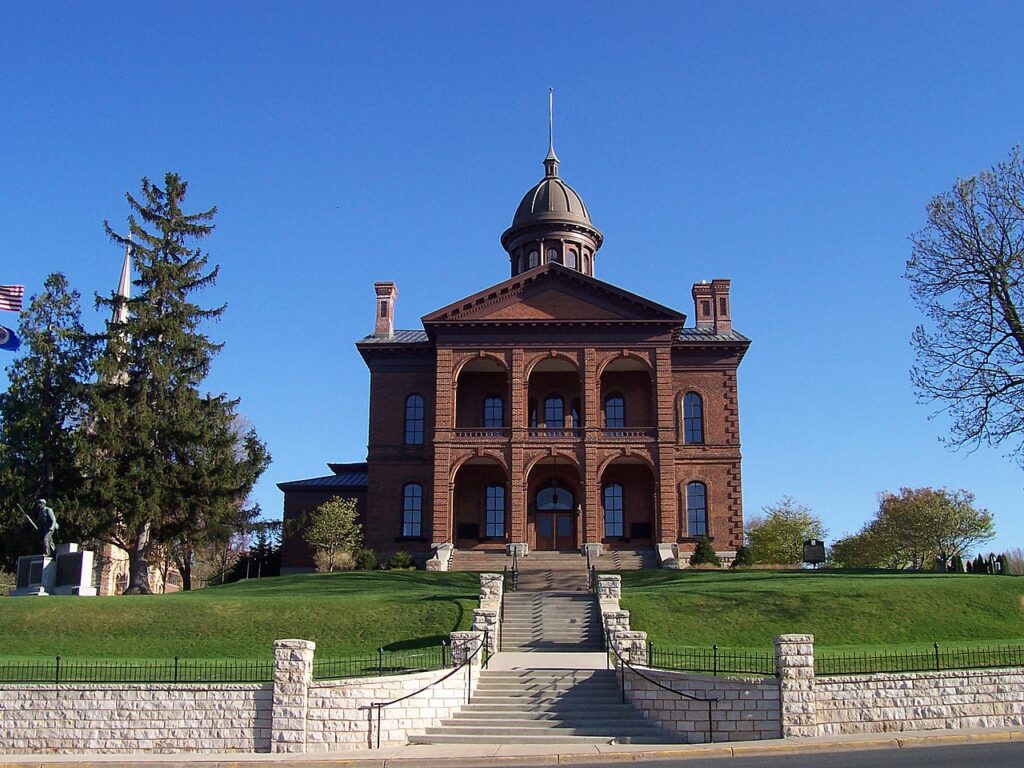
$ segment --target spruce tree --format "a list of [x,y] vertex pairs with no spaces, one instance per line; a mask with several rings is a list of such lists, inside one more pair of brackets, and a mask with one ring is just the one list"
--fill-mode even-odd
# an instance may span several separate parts
[[89,507],[85,520],[96,536],[126,550],[129,556],[129,593],[148,593],[148,569],[154,546],[169,547],[176,537],[222,532],[224,521],[235,517],[270,456],[251,428],[240,440],[234,429],[237,401],[199,391],[220,346],[202,332],[203,324],[221,317],[225,307],[203,308],[192,298],[195,293],[214,284],[219,267],[208,268],[208,257],[194,244],[211,233],[216,208],[190,215],[181,210],[188,184],[173,173],[167,173],[162,188],[143,178],[140,198],[127,194],[129,234],[120,235],[107,224],[108,236],[121,247],[131,248],[137,294],[128,300],[124,319],[117,317],[122,297],[97,297],[97,304],[113,311],[104,339],[105,347],[97,363],[98,380],[93,389],[85,465],[88,473]]
[[72,289],[62,273],[53,273],[45,280],[43,292],[32,299],[20,318],[19,329],[27,352],[8,366],[9,389],[0,395],[0,509],[4,510],[0,523],[0,562],[10,564],[17,555],[33,552],[33,533],[18,508],[29,510],[34,499],[44,498],[59,516],[63,538],[77,533],[67,519],[78,503],[82,482],[77,460],[86,402],[86,383],[90,375],[93,357],[92,346],[81,324],[79,294]]

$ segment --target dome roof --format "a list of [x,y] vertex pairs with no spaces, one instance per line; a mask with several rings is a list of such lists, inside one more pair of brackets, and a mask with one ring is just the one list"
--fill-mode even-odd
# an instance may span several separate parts
[[559,222],[575,223],[593,227],[589,213],[586,206],[577,192],[557,176],[548,175],[526,193],[516,211],[512,223],[513,228],[536,223]]

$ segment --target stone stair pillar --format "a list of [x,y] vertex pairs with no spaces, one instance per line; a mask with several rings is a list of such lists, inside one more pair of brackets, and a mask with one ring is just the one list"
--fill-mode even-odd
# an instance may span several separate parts
[[275,664],[274,669],[271,750],[276,753],[301,753],[306,751],[306,729],[308,689],[312,681],[315,642],[297,639],[276,640],[274,646]]
[[776,667],[779,679],[781,724],[783,738],[818,736],[813,645],[813,634],[788,634],[775,637]]

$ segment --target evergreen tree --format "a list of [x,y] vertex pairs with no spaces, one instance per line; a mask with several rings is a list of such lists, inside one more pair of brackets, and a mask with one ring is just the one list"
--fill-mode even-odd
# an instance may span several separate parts
[[[215,283],[219,267],[207,269],[207,256],[192,244],[210,234],[216,208],[188,215],[181,210],[188,185],[175,174],[167,173],[162,188],[143,178],[140,199],[129,193],[129,236],[122,236],[106,225],[108,236],[122,247],[131,247],[137,294],[128,300],[123,318],[115,311],[103,341],[107,344],[97,363],[98,381],[93,390],[85,463],[88,475],[89,509],[82,519],[97,536],[126,550],[129,555],[129,593],[148,593],[148,568],[155,546],[167,547],[180,538],[219,534],[237,517],[253,484],[270,460],[265,448],[251,428],[240,440],[233,428],[238,401],[199,392],[214,356],[222,346],[211,341],[201,330],[202,323],[220,318],[225,306],[207,309],[194,302],[191,295]],[[97,305],[117,311],[125,300],[115,296],[97,298]],[[179,563],[188,572],[191,559]]]
[[694,566],[704,564],[720,566],[721,562],[709,538],[705,536],[700,539],[690,559],[690,564]]
[[11,563],[17,555],[34,551],[32,541],[34,534],[18,508],[30,511],[34,499],[45,498],[61,518],[62,534],[75,536],[74,526],[67,526],[67,516],[77,506],[83,479],[76,463],[85,411],[86,387],[94,356],[90,342],[81,324],[79,294],[71,289],[63,273],[53,273],[45,280],[43,292],[33,298],[21,316],[19,328],[27,352],[8,366],[9,390],[0,395],[0,509],[5,510],[0,517],[0,563]]
[[745,545],[741,545],[737,548],[735,558],[732,563],[731,568],[747,567],[752,566],[754,562],[753,556],[749,548]]

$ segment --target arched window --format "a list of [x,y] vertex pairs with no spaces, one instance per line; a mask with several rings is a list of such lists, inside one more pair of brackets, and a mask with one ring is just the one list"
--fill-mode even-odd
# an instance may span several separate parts
[[567,254],[567,266],[573,269],[578,269],[578,260],[576,251],[570,249]]
[[545,399],[544,408],[544,420],[546,428],[550,429],[564,427],[564,401],[559,395],[550,395]]
[[539,511],[566,511],[574,509],[574,495],[569,489],[555,483],[553,483],[540,489],[537,494],[536,501],[536,509]]
[[538,266],[539,260],[539,255],[537,251],[531,251],[529,254],[529,268],[533,268]]
[[523,272],[523,258],[521,254],[516,258],[516,274]]
[[501,485],[488,485],[486,489],[486,513],[485,536],[489,538],[505,538],[505,488]]
[[501,429],[504,425],[503,400],[500,396],[491,394],[484,399],[484,427],[490,429]]
[[608,538],[624,536],[623,511],[623,486],[619,484],[609,484],[604,486],[602,499],[603,503],[604,523],[604,536]]
[[612,394],[607,397],[605,401],[605,424],[606,428],[625,428],[625,404],[623,396],[619,394]]
[[547,251],[547,259],[548,263],[563,263],[560,255],[556,249],[552,248]]
[[699,482],[692,482],[687,485],[686,507],[687,511],[687,535],[692,537],[708,536],[706,493],[706,486]]
[[405,445],[421,445],[424,441],[425,408],[423,397],[417,394],[413,394],[407,397],[405,404]]
[[583,256],[583,270],[585,274],[589,275],[593,275],[592,269],[592,265],[591,256],[588,254]]
[[403,491],[402,514],[402,537],[417,538],[422,537],[422,525],[423,493],[421,485],[415,483],[405,484]]
[[684,442],[688,444],[704,444],[703,417],[703,408],[701,396],[694,392],[690,392],[685,395],[683,403]]

